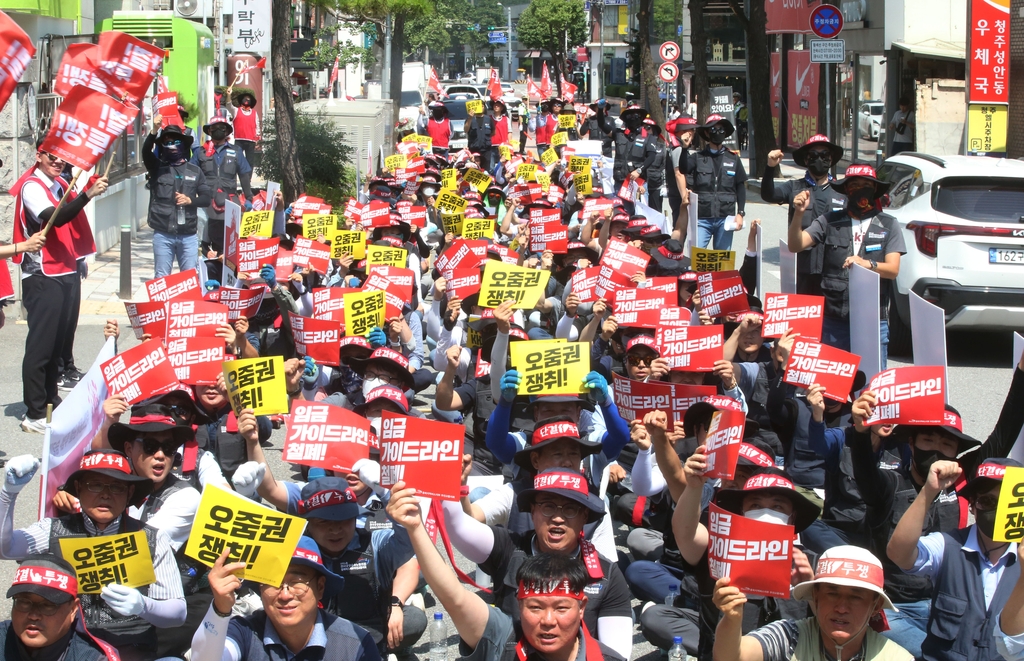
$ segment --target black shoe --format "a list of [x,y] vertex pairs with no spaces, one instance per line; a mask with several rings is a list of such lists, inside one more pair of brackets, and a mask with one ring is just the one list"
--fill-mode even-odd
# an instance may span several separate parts
[[85,374],[72,367],[59,376],[57,384],[59,389],[69,390],[73,389],[85,375]]

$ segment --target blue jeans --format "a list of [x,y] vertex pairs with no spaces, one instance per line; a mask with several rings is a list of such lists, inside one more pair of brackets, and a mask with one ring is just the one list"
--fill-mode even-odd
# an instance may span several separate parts
[[664,605],[666,597],[670,594],[670,584],[682,584],[682,574],[677,570],[657,562],[645,561],[634,561],[627,566],[624,573],[628,585],[633,593],[641,602],[650,601]]
[[725,217],[717,218],[698,219],[697,236],[697,247],[707,248],[713,238],[713,248],[716,250],[730,250],[732,245],[733,235],[733,231],[727,231],[725,225]]
[[824,315],[822,327],[822,343],[849,352],[851,349],[851,334],[849,321],[845,319],[838,319]]
[[880,369],[884,371],[887,367],[887,358],[889,338],[889,327],[887,319],[882,319],[880,322]]
[[916,658],[920,658],[922,653],[921,647],[926,637],[926,629],[930,614],[931,600],[924,600],[915,602],[906,602],[894,604],[900,611],[884,610],[889,626],[889,630],[882,633],[883,636],[900,645]]
[[177,235],[154,231],[152,242],[153,246],[156,278],[169,275],[172,271],[174,261],[177,257],[180,272],[196,268],[198,259],[199,244],[197,235]]

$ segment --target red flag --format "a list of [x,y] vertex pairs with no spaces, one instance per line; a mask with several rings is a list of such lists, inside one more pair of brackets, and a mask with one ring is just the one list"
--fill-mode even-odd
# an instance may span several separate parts
[[17,85],[35,54],[35,49],[30,38],[8,15],[0,11],[0,53],[4,53],[0,59],[0,109],[4,106]]
[[106,95],[86,87],[75,87],[56,110],[50,129],[41,147],[41,151],[50,153],[83,170],[88,170],[94,167],[110,146],[134,120],[139,109],[117,101]]
[[532,77],[527,77],[527,89],[529,97],[532,99],[542,100],[543,98],[542,93],[540,89],[533,80]]
[[560,73],[560,78],[562,95],[568,103],[574,103],[574,98],[578,88],[575,84],[568,82]]
[[369,421],[359,415],[338,406],[308,402],[296,398],[292,405],[292,410],[287,422],[288,432],[283,453],[286,462],[349,473],[357,460],[369,458],[369,438],[371,433]]
[[[783,598],[790,596],[792,557],[793,526],[756,521],[727,511],[712,503],[709,508],[709,526],[708,564],[711,576],[716,579],[728,575],[731,579],[731,584],[746,593]],[[763,475],[754,478],[780,479],[772,475]]]
[[849,353],[833,347],[800,338],[795,341],[783,379],[784,382],[806,388],[815,383],[825,387],[824,396],[839,402],[847,402],[861,358],[855,354]]
[[496,69],[492,68],[490,70],[490,78],[488,84],[488,91],[489,95],[492,100],[500,100],[503,95],[498,74]]
[[197,337],[171,340],[167,343],[167,350],[168,358],[179,380],[183,383],[191,385],[216,385],[225,359],[225,342],[220,338]]
[[329,85],[333,87],[336,82],[338,78],[339,65],[340,59],[340,55],[335,61],[330,78]]
[[444,93],[440,85],[438,77],[434,68],[431,66],[428,84],[428,90],[434,92],[440,96],[447,97],[447,94]]
[[539,91],[544,99],[550,98],[552,95],[552,88],[546,61],[544,61],[542,65],[542,73]]
[[110,87],[95,73],[99,66],[99,56],[100,50],[98,45],[89,43],[68,44],[60,63],[54,85],[54,93],[64,97],[68,97],[75,86],[83,86],[105,94],[110,94]]
[[159,339],[152,339],[123,352],[100,365],[104,380],[111,394],[123,394],[130,405],[154,395],[168,392],[179,387],[179,381]]
[[144,98],[166,55],[164,50],[123,32],[109,31],[100,33],[98,67],[95,73],[107,83],[116,94],[136,104]]
[[458,501],[460,495],[462,449],[465,431],[463,425],[433,421],[396,414],[385,410],[382,415],[381,450],[381,487],[389,488],[399,481],[404,481],[409,488],[415,488],[418,495],[446,500]]

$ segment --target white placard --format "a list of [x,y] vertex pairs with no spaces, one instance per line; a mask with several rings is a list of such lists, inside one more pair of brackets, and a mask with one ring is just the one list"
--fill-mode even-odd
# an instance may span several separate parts
[[810,45],[811,63],[843,63],[845,60],[845,40],[841,39],[810,39]]
[[271,0],[234,0],[233,27],[234,51],[269,55],[271,50],[271,17],[272,7]]
[[944,367],[947,386],[944,390],[947,403],[949,398],[947,356],[946,352],[945,319],[943,310],[911,291],[909,300],[910,306],[911,325],[913,352],[913,364],[919,366],[923,365],[940,366]]
[[690,189],[689,194],[689,201],[687,210],[688,214],[688,225],[687,240],[684,245],[684,255],[691,258],[691,248],[697,240],[697,234],[698,220],[697,216],[698,202],[698,195]]
[[[1018,332],[1014,332],[1013,355],[1013,362],[1011,368],[1015,371],[1020,361],[1022,353],[1024,353],[1024,337]],[[1024,463],[1024,429],[1022,429],[1008,455],[1011,458]]]
[[880,279],[878,273],[853,264],[849,270],[849,309],[851,344],[851,352],[861,356],[860,368],[864,373],[868,381],[881,371],[880,310]]
[[791,252],[788,248],[788,243],[784,240],[779,240],[780,293],[788,294],[796,294],[797,290],[796,286],[797,280],[797,258],[796,253]]
[[762,285],[763,281],[763,266],[764,262],[762,246],[763,230],[762,226],[759,222],[756,226],[755,241],[755,249],[757,257],[756,286],[756,296],[763,301],[765,297]]

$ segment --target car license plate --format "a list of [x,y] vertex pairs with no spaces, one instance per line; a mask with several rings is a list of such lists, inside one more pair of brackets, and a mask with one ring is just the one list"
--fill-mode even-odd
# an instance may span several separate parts
[[1017,250],[998,248],[989,248],[989,262],[995,264],[1013,264],[1024,265],[1024,250]]

